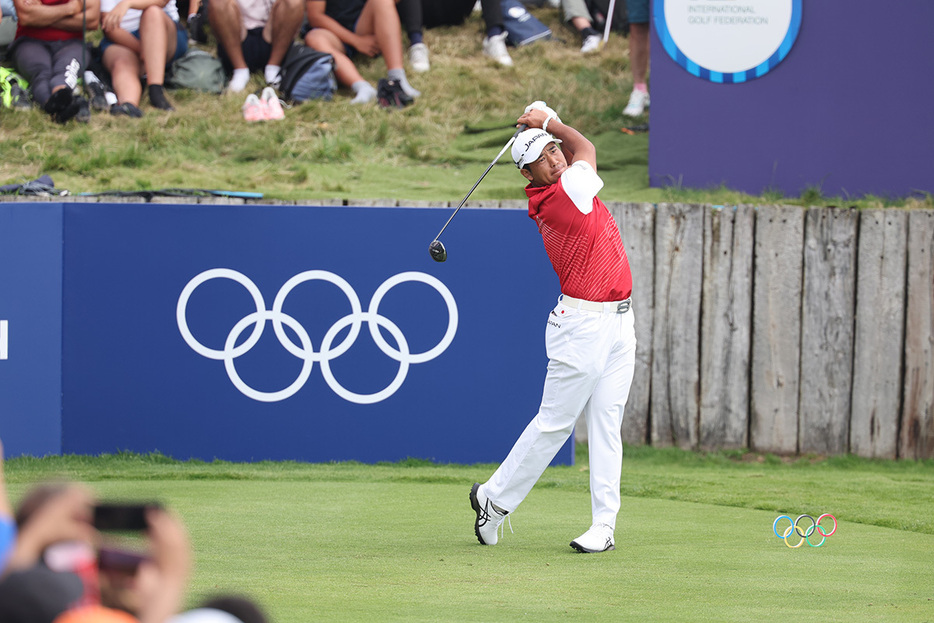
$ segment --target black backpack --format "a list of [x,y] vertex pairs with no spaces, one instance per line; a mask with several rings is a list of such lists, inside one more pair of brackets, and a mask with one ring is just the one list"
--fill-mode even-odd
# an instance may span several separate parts
[[283,60],[281,69],[282,81],[279,89],[285,100],[297,103],[312,99],[331,100],[337,88],[337,84],[334,72],[334,60],[330,54],[314,50],[300,43],[294,43]]

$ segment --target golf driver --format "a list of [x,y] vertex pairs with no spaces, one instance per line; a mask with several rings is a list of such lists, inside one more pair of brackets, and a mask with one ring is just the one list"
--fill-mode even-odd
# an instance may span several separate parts
[[466,202],[472,193],[496,163],[502,156],[512,145],[518,135],[528,127],[522,123],[503,148],[468,192],[441,229],[433,241],[429,244],[429,251],[432,258],[438,262],[444,262],[447,258],[446,250],[443,244],[439,239],[446,228],[460,209]]

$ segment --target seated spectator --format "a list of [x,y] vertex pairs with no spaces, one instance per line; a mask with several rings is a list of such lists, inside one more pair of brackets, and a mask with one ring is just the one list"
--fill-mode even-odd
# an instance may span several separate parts
[[86,22],[88,28],[97,29],[99,21],[100,0],[66,0],[14,0],[18,23],[15,39],[8,50],[18,71],[29,82],[33,100],[47,112],[54,121],[63,124],[74,118],[85,123],[90,120],[90,108],[86,99],[74,92],[83,71],[84,50],[83,31]]
[[303,20],[303,0],[211,0],[207,4],[208,19],[213,33],[218,42],[218,55],[231,78],[226,89],[235,93],[243,91],[249,82],[251,72],[263,71],[266,84],[277,89],[281,81],[281,63],[296,37]]
[[[423,28],[431,28],[439,26],[455,26],[462,25],[475,7],[475,0],[398,0],[398,10],[402,25],[409,38],[409,57],[412,68],[417,72],[425,72],[430,69],[429,50],[423,39]],[[483,53],[503,66],[512,66],[513,62],[506,46],[506,36],[501,0],[480,0],[483,17],[486,28],[486,35],[482,44]]]
[[[168,111],[174,110],[165,93],[164,80],[167,67],[176,59],[184,55],[187,50],[187,32],[179,25],[179,16],[175,0],[103,0],[101,21],[104,37],[100,45],[104,65],[110,73],[112,85],[118,101],[110,110],[111,114],[138,118],[143,114],[139,107],[142,90],[141,77],[145,76],[150,104],[157,109]],[[131,8],[131,5],[144,8]]]
[[307,18],[311,28],[304,37],[306,45],[316,50],[330,53],[335,58],[335,72],[338,82],[353,89],[355,96],[350,103],[357,104],[367,103],[377,100],[377,90],[361,76],[351,59],[357,52],[372,57],[382,54],[387,70],[387,79],[398,85],[408,98],[416,98],[421,94],[409,84],[403,65],[401,25],[394,0],[307,0]]
[[581,50],[581,54],[587,54],[598,51],[602,44],[602,39],[599,32],[594,27],[594,20],[590,13],[584,0],[561,0],[561,4],[564,14],[565,21],[568,23],[580,34],[582,43]]

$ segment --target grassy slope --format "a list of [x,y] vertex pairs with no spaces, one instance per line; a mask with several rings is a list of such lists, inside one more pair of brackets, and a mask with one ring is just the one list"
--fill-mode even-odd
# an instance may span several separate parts
[[[170,96],[178,111],[170,114],[154,111],[143,98],[144,118],[137,121],[96,113],[88,126],[57,127],[36,109],[26,113],[0,109],[0,183],[22,182],[48,173],[59,187],[75,193],[176,187],[255,191],[271,198],[295,200],[385,198],[439,202],[459,201],[510,136],[509,130],[470,135],[464,133],[465,126],[494,126],[512,123],[528,102],[542,98],[595,141],[599,148],[601,173],[607,183],[601,195],[607,201],[683,201],[725,204],[775,202],[777,197],[753,198],[726,190],[693,191],[648,188],[648,138],[646,134],[626,135],[619,127],[648,120],[626,120],[621,116],[630,88],[627,41],[615,33],[599,56],[580,56],[578,36],[561,23],[559,11],[546,8],[534,12],[553,29],[557,39],[513,50],[515,68],[501,68],[481,55],[481,18],[475,13],[464,27],[428,30],[425,36],[431,50],[432,70],[409,78],[424,93],[416,105],[402,111],[384,111],[375,106],[351,106],[345,90],[331,102],[310,102],[289,110],[283,122],[247,125],[240,113],[243,96],[175,92]],[[506,156],[474,193],[473,199],[522,199],[522,182]],[[363,59],[358,63],[364,76],[374,82],[385,73],[382,59]],[[251,86],[260,88],[259,76]]]

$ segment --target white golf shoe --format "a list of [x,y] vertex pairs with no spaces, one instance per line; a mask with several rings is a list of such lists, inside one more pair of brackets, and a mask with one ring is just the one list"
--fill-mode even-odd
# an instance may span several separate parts
[[605,524],[594,524],[589,530],[579,537],[571,542],[570,546],[579,552],[584,553],[596,553],[613,550],[615,549],[613,534],[613,528]]
[[474,483],[469,496],[472,507],[476,514],[475,533],[480,543],[486,545],[495,545],[498,540],[498,530],[508,513],[499,513],[494,507],[492,503],[480,490],[481,484]]

